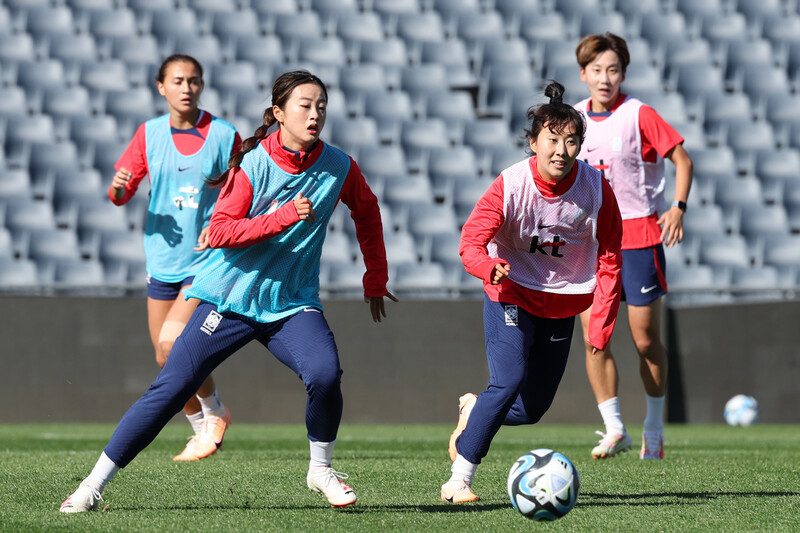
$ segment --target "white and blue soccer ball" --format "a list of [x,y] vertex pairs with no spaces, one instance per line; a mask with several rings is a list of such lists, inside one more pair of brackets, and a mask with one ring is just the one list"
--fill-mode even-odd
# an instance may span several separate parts
[[724,416],[727,423],[732,426],[741,426],[745,427],[755,423],[759,420],[760,411],[758,403],[755,398],[743,394],[739,394],[729,399],[725,406]]
[[563,517],[574,507],[579,493],[580,483],[578,472],[568,458],[562,454],[550,449],[535,449],[521,456],[511,467],[507,481],[508,493],[513,507],[525,517],[538,521],[551,521]]

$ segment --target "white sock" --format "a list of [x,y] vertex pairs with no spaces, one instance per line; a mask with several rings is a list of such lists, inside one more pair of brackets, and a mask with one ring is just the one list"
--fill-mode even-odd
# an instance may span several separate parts
[[191,425],[194,431],[195,435],[199,435],[201,433],[204,416],[202,411],[189,415],[185,415],[187,419]]
[[215,389],[211,396],[204,398],[197,396],[202,408],[203,416],[212,416],[223,417],[226,411],[224,406],[220,400],[217,390]]
[[465,459],[462,455],[458,454],[451,467],[451,477],[449,481],[464,481],[467,485],[471,485],[474,476],[478,465],[472,463]]
[[614,397],[597,405],[603,419],[606,429],[606,434],[610,435],[617,434],[625,433],[625,427],[621,419],[619,401],[618,397]]
[[665,401],[665,396],[657,397],[652,397],[646,394],[646,417],[644,421],[644,431],[663,431],[663,412]]
[[97,485],[100,492],[102,492],[107,484],[120,469],[103,451],[92,471],[86,479]]
[[309,470],[326,468],[331,466],[332,456],[336,440],[328,442],[309,441],[310,445],[310,455]]

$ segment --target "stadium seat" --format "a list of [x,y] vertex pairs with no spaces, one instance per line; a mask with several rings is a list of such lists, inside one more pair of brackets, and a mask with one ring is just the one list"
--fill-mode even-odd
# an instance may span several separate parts
[[63,62],[86,63],[98,60],[98,49],[93,36],[87,33],[77,34],[69,33],[54,35],[48,39],[48,51],[49,57],[61,60]]
[[[123,62],[131,68],[152,65],[159,65],[162,59],[158,41],[154,36],[148,34],[144,35],[126,35],[108,38],[111,44],[111,57]],[[148,84],[154,82],[151,80],[146,80]]]
[[424,118],[426,119],[407,120],[401,123],[400,141],[408,157],[419,157],[422,152],[426,152],[433,148],[441,148],[450,146],[449,130],[451,126],[447,125],[443,120],[436,118]]
[[337,14],[335,18],[336,28],[336,34],[347,43],[358,42],[367,47],[384,40],[385,34],[380,17],[377,13],[371,12],[357,12],[345,12]]
[[686,19],[682,13],[678,11],[665,12],[658,10],[643,12],[641,16],[641,27],[640,32],[642,37],[646,39],[652,46],[665,44],[669,41],[676,40],[687,40],[689,33]]
[[442,119],[449,124],[458,127],[477,118],[472,96],[467,91],[454,91],[444,90],[425,94],[424,106],[425,112],[425,116]]
[[623,14],[614,11],[606,12],[591,11],[577,11],[580,13],[579,34],[582,36],[593,34],[602,34],[608,32],[627,38],[631,36],[630,26],[626,20]]
[[224,11],[218,11],[210,15],[211,19],[211,31],[223,44],[229,42],[234,41],[238,38],[244,36],[258,36],[261,30],[261,26],[257,13],[253,10],[249,8],[239,8],[232,12]]
[[581,79],[579,70],[577,66],[561,65],[547,69],[546,79],[542,85],[546,85],[547,80],[556,80],[562,84],[565,88],[565,92],[563,96],[563,102],[573,104],[589,96],[589,91],[587,85]]
[[433,205],[433,194],[430,181],[426,175],[416,174],[389,174],[385,173],[383,195],[383,201],[395,210],[399,210],[412,205],[418,205],[429,206]]
[[[674,92],[665,92],[660,89],[647,91],[641,90],[631,94],[640,100],[645,104],[651,107],[669,124],[686,122],[690,120],[690,114],[695,111],[688,109],[686,101],[680,93]],[[623,81],[623,92],[628,88]]]
[[456,35],[467,43],[473,45],[488,40],[509,37],[505,22],[501,14],[496,11],[466,11],[457,15],[455,21]]
[[380,66],[395,67],[401,68],[410,65],[409,53],[405,41],[396,37],[389,37],[379,41],[362,41],[357,45],[359,62],[363,64],[375,64]]
[[38,141],[44,139],[52,139],[56,138],[56,129],[53,118],[49,115],[37,113],[38,114],[17,113],[19,114],[10,114],[5,117],[6,127],[5,132],[6,154],[6,159],[11,159],[9,151],[10,144],[18,143],[28,143]]
[[791,94],[781,93],[772,93],[765,96],[765,118],[771,123],[780,127],[784,127],[793,124],[800,123],[800,93]]
[[348,53],[342,40],[335,36],[320,38],[305,37],[296,41],[298,49],[297,56],[298,61],[332,65],[344,65],[348,63]]
[[89,151],[91,154],[93,167],[100,171],[104,178],[109,184],[115,172],[114,166],[129,144],[129,140],[121,141],[115,138],[113,139],[108,139],[91,143]]
[[703,99],[703,112],[704,124],[707,131],[712,132],[716,132],[719,136],[719,129],[723,126],[740,123],[739,124],[754,120],[755,114],[751,102],[751,98],[745,93],[738,92],[734,93],[723,93],[719,94],[715,93],[707,94]]
[[747,39],[733,40],[727,44],[726,55],[727,65],[729,72],[734,72],[743,67],[754,65],[768,65],[775,64],[777,56],[770,41],[762,38],[756,39]]
[[407,165],[405,153],[402,148],[396,145],[377,145],[379,146],[369,147],[358,152],[358,156],[356,160],[365,175],[378,175],[392,173],[407,173]]
[[761,181],[754,177],[743,177],[732,181],[728,180],[725,185],[715,187],[715,202],[725,209],[732,207],[740,207],[755,203],[763,203],[763,194]]
[[369,116],[359,116],[361,117],[350,118],[334,119],[329,126],[334,128],[331,137],[331,143],[337,146],[348,152],[356,148],[364,146],[376,146],[380,143],[380,139],[376,120]]
[[748,267],[735,267],[731,269],[731,288],[734,292],[737,300],[773,300],[781,298],[781,283],[778,270],[774,266],[764,265],[766,266]]
[[25,33],[20,34],[0,33],[0,60],[11,62],[31,62],[36,60],[37,55],[34,40],[29,34]]
[[89,25],[89,32],[97,39],[113,38],[132,37],[139,35],[140,30],[136,16],[133,10],[126,7],[120,7],[109,10],[98,10],[90,12]]
[[672,89],[680,91],[685,98],[689,99],[706,97],[707,95],[720,94],[726,92],[726,86],[724,73],[721,67],[710,65],[687,64],[689,65],[679,65],[670,70],[670,79],[669,84]]
[[[80,72],[80,79],[81,85],[91,90],[97,91],[126,90],[131,85],[129,77],[132,70],[131,66],[122,59],[110,59],[81,65]],[[155,83],[155,79],[150,79],[147,84],[148,86]]]
[[307,36],[323,35],[323,27],[319,16],[316,12],[310,11],[302,11],[294,13],[279,13],[274,16],[274,26],[272,29],[285,43],[294,39],[301,39],[309,37]]
[[250,0],[250,4],[251,8],[261,15],[273,16],[274,15],[286,13],[294,13],[299,12],[300,8],[297,0]]
[[789,94],[791,91],[791,84],[789,80],[785,69],[768,64],[754,64],[741,67],[734,75],[735,84],[756,101],[772,94]]
[[520,36],[532,44],[548,40],[561,40],[568,39],[573,37],[564,16],[559,12],[555,11],[547,12],[536,11],[532,12],[523,12],[518,23],[519,25]]
[[459,226],[462,226],[473,210],[477,202],[483,195],[491,184],[491,180],[471,178],[459,180],[454,183],[452,194],[452,200]]
[[500,118],[481,118],[466,124],[464,134],[464,144],[469,146],[476,150],[487,149],[493,148],[499,146],[509,146],[514,142],[510,132],[508,122]]
[[52,171],[56,171],[60,168],[70,168],[81,167],[82,165],[77,148],[70,140],[56,142],[45,142],[43,141],[32,143],[31,148],[31,156],[29,166],[29,170],[34,181],[48,172]]
[[775,267],[797,267],[800,263],[800,236],[796,235],[768,235],[765,239],[763,259],[764,263]]
[[348,264],[353,262],[352,246],[349,238],[347,234],[343,232],[328,232],[324,241],[322,249],[321,260],[326,263],[333,263]]
[[775,150],[777,147],[777,140],[773,129],[770,123],[762,120],[753,121],[731,122],[727,123],[726,142],[740,157],[745,154],[752,154],[760,150]]
[[745,39],[748,34],[748,26],[746,18],[741,13],[733,12],[715,12],[701,16],[701,21],[700,34],[713,45],[718,45],[730,43],[732,41]]
[[369,63],[363,64],[343,66],[340,70],[340,78],[341,86],[348,98],[374,91],[384,91],[388,89],[387,81],[384,72],[383,66],[379,64]]
[[7,289],[20,288],[24,287],[29,288],[33,288],[39,284],[37,267],[35,262],[27,259],[17,259],[0,256],[0,286]]
[[765,183],[776,181],[785,183],[798,181],[800,177],[800,151],[797,149],[787,148],[783,150],[759,152],[756,155],[754,173]]
[[401,69],[401,88],[406,91],[413,97],[422,97],[432,92],[439,92],[447,89],[451,87],[447,70],[443,65],[435,64],[424,64],[420,65],[410,66]]
[[100,199],[105,197],[106,191],[103,177],[97,169],[78,168],[73,166],[65,165],[49,173],[49,177],[52,181],[52,197],[54,206],[57,211],[75,202],[80,202],[89,197]]
[[311,9],[319,14],[324,18],[333,18],[343,14],[358,13],[361,8],[358,0],[311,0],[310,5]]
[[[28,105],[26,93],[21,87],[15,86],[0,86],[0,121],[4,116],[15,115],[24,116],[27,112],[32,111]],[[41,108],[35,111],[40,112]]]
[[408,42],[441,41],[445,39],[445,32],[443,23],[439,14],[434,11],[427,11],[423,12],[406,12],[397,14],[396,27],[396,35]]
[[[538,57],[525,40],[518,37],[509,38],[503,37],[497,37],[493,39],[486,39],[480,42],[475,48],[475,65],[476,71],[480,71],[491,65],[499,65],[504,63],[521,64],[526,64],[531,65],[534,56]],[[563,41],[547,41],[552,42],[560,43]],[[548,59],[552,57],[548,55]]]
[[147,120],[156,116],[156,109],[153,92],[149,87],[139,86],[141,87],[131,87],[127,89],[106,91],[104,94],[105,108],[105,113],[114,116],[118,121],[131,120],[135,122],[142,123]]
[[79,238],[83,240],[94,234],[109,230],[125,230],[129,229],[129,224],[126,217],[126,212],[123,208],[116,206],[107,198],[93,199],[82,202],[78,209],[77,218],[77,227]]
[[662,76],[661,72],[658,68],[647,63],[632,63],[627,69],[624,81],[624,89],[635,95],[641,92],[648,91],[657,91],[662,89]]
[[56,59],[44,59],[39,61],[21,61],[16,64],[17,70],[17,84],[30,93],[37,90],[43,90],[50,87],[64,87],[68,85],[67,80],[67,73],[61,61]]
[[760,237],[768,236],[789,235],[790,229],[787,214],[782,205],[770,205],[746,204],[741,207],[740,228],[740,232],[749,240],[753,242]]
[[[535,87],[538,81],[538,77],[527,63],[503,63],[485,65],[482,76],[481,97],[482,104],[493,106],[499,101],[504,100],[510,92],[523,88]],[[577,72],[578,68],[572,67]]]
[[75,28],[72,11],[68,6],[60,5],[54,6],[35,6],[25,9],[26,30],[37,41],[57,35],[75,33]]
[[342,297],[359,298],[363,296],[363,276],[365,272],[365,267],[359,263],[342,264],[334,263],[329,265],[325,265],[327,268],[327,281],[321,275],[321,289],[334,291],[335,295]]
[[513,164],[514,164],[530,156],[521,148],[510,146],[499,146],[491,149],[490,154],[491,160],[489,174],[492,178],[499,176],[501,172]]
[[264,64],[283,65],[287,59],[281,39],[274,35],[244,35],[236,37],[235,48],[235,60],[244,61],[249,61],[259,64]]
[[462,178],[469,178],[479,174],[485,169],[478,159],[472,147],[468,145],[458,145],[450,147],[436,148],[430,150],[426,164],[426,169],[434,184],[445,182],[456,181]]
[[56,261],[53,281],[68,288],[98,287],[105,284],[105,274],[103,264],[96,260],[66,259],[65,260]]
[[694,175],[699,179],[717,181],[734,180],[738,174],[736,158],[732,149],[726,145],[710,148],[706,148],[698,150],[693,150],[691,154]]
[[719,205],[713,204],[707,205],[693,205],[686,213],[683,218],[684,235],[688,238],[706,238],[721,237],[731,233],[730,228],[730,223],[726,218],[722,208]]
[[0,226],[0,258],[15,258],[14,243],[12,239],[11,233],[4,227]]
[[761,19],[766,16],[781,14],[785,11],[783,0],[760,0],[756,3],[751,0],[736,0],[735,5],[735,9],[744,15],[749,20]]
[[199,22],[195,11],[190,9],[182,8],[173,9],[167,8],[166,9],[155,11],[149,13],[150,23],[149,29],[151,34],[155,36],[159,41],[164,42],[185,35],[196,35]]
[[505,20],[509,22],[513,19],[522,17],[525,13],[541,13],[547,10],[550,4],[548,0],[494,0],[494,9],[501,13]]
[[691,39],[669,39],[664,42],[660,48],[659,58],[659,62],[668,69],[674,69],[683,65],[698,65],[705,66],[711,64],[718,64],[719,54],[714,51],[707,40],[700,38],[693,38]]
[[407,226],[410,233],[416,237],[423,237],[440,233],[459,233],[460,227],[452,206],[445,204],[427,204],[421,203],[419,204],[410,206],[407,215]]
[[480,0],[432,0],[429,5],[443,16],[449,18],[457,16],[462,13],[466,13],[479,12],[483,10],[483,7]]
[[422,11],[419,0],[372,0],[372,9],[383,16],[387,16],[405,13],[412,13]]
[[92,99],[88,90],[82,86],[75,86],[73,87],[52,87],[45,89],[42,101],[42,112],[51,116],[56,120],[78,116],[83,116],[92,115],[93,107]]
[[699,259],[702,264],[708,265],[716,268],[723,267],[749,267],[753,262],[751,258],[751,250],[747,242],[743,236],[739,235],[729,235],[722,238],[718,236],[702,239],[699,248]]
[[[259,80],[256,67],[252,62],[244,61],[235,61],[215,65],[208,70],[208,74],[204,76],[206,81],[206,86],[214,87],[222,93],[228,95],[233,94],[235,98],[241,95],[246,95],[265,100],[266,95],[258,89],[259,85]],[[256,116],[260,116],[265,106],[261,104],[258,109],[251,109],[256,112]],[[240,114],[244,114],[241,109],[237,109]]]
[[374,118],[377,123],[379,140],[387,142],[395,142],[400,139],[401,126],[403,122],[414,118],[414,110],[410,96],[405,91],[373,91],[365,94],[363,100],[363,111],[365,115]]
[[27,198],[18,198],[6,206],[6,216],[5,225],[15,236],[25,232],[37,229],[52,229],[56,228],[55,216],[51,202],[35,200]]
[[429,237],[426,243],[426,261],[440,264],[446,268],[451,268],[456,267],[463,268],[459,253],[460,237],[460,233],[446,233],[433,235]]
[[439,263],[427,263],[423,264],[407,264],[401,265],[394,269],[394,273],[392,287],[400,293],[408,297],[423,297],[427,298],[434,297],[444,297],[447,292],[447,282],[445,270]]
[[236,0],[188,0],[188,7],[200,13],[233,13],[240,7],[240,3]]
[[419,59],[421,63],[426,63],[441,64],[445,66],[456,66],[469,68],[471,59],[466,44],[461,40],[457,38],[440,41],[425,41],[420,44]]
[[690,19],[712,15],[718,15],[725,12],[725,6],[722,0],[676,0],[676,8],[683,13],[686,18]]
[[420,261],[418,248],[412,236],[405,232],[401,232],[385,231],[383,236],[388,264],[393,267],[408,264],[416,264]]
[[40,266],[50,264],[58,260],[69,259],[81,260],[80,243],[74,230],[53,228],[54,229],[37,229],[29,232],[27,240],[27,248],[24,252],[24,257],[35,261]]
[[[17,198],[30,199],[33,197],[32,186],[30,176],[27,170],[19,168],[13,169],[0,166],[0,201],[6,203]],[[0,222],[2,222],[2,216],[0,216]]]
[[212,34],[199,35],[193,33],[177,35],[174,39],[174,44],[172,48],[173,53],[187,54],[195,58],[204,66],[211,66],[215,64],[223,62],[225,58],[222,45],[217,37]]

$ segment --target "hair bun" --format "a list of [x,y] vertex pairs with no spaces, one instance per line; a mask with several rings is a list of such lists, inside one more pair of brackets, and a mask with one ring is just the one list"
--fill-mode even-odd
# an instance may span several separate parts
[[550,98],[550,104],[563,104],[563,95],[565,91],[565,86],[554,80],[546,86],[544,94]]

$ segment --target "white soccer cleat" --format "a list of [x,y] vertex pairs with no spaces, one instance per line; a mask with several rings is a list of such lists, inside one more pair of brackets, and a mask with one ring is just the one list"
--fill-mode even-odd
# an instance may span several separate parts
[[479,497],[472,491],[471,486],[462,480],[451,481],[444,484],[441,488],[441,497],[442,501],[453,503],[465,503],[478,501]]
[[183,451],[179,454],[173,457],[173,461],[179,462],[184,461],[195,461],[199,459],[197,456],[196,449],[199,439],[199,435],[194,435],[190,437]]
[[309,470],[307,477],[307,485],[310,490],[317,492],[323,493],[333,507],[343,507],[357,503],[357,497],[353,489],[341,480],[349,478],[348,474],[335,471],[330,466],[326,468],[317,470]]
[[642,447],[640,453],[640,458],[644,460],[658,460],[663,459],[664,455],[663,446],[663,431],[644,431],[642,437]]
[[63,513],[76,513],[92,511],[96,509],[99,501],[103,501],[100,489],[93,483],[85,479],[79,486],[77,490],[68,497],[61,505],[59,510]]
[[599,431],[595,432],[602,437],[598,445],[593,448],[591,453],[594,459],[603,458],[614,457],[618,454],[632,449],[633,443],[627,432],[623,430],[623,433],[611,434],[604,434]]

